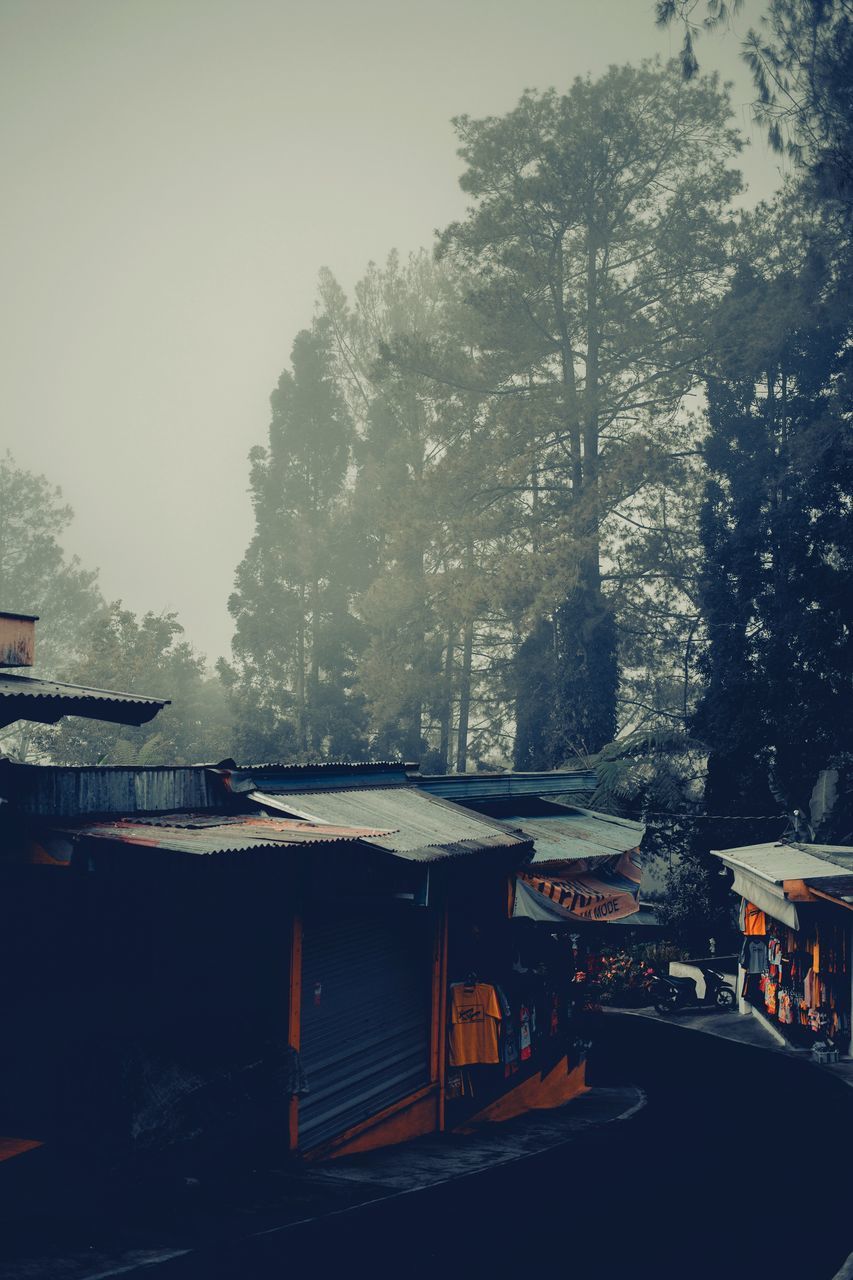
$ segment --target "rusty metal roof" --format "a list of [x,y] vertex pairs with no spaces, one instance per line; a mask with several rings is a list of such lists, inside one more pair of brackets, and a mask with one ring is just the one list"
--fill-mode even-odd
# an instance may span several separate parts
[[327,825],[323,826],[296,819],[259,817],[253,814],[228,817],[213,817],[207,814],[170,814],[155,819],[91,823],[69,829],[68,833],[77,838],[112,841],[133,846],[200,855],[247,852],[252,850],[296,847],[307,843],[338,844],[354,843],[366,837],[389,835],[386,830]]
[[358,825],[381,824],[390,828],[388,834],[364,839],[366,843],[408,860],[425,862],[477,853],[491,849],[517,849],[520,853],[529,847],[530,838],[510,831],[505,826],[418,791],[408,785],[381,788],[374,786],[357,789],[275,794],[267,790],[254,792],[250,798],[260,806],[288,813],[309,821]]
[[116,723],[137,726],[150,721],[170,700],[63,683],[3,672],[0,676],[0,728],[19,720],[24,720],[53,724],[67,714]]

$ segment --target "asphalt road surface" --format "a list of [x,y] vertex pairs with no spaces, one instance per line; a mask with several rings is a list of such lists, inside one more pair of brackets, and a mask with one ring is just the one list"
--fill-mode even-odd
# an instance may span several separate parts
[[250,1280],[287,1276],[486,1278],[693,1280],[830,1280],[853,1248],[853,1090],[806,1063],[647,1019],[608,1014],[598,1031],[590,1070],[593,1084],[637,1083],[648,1093],[648,1106],[635,1117],[577,1138],[565,1147],[469,1179],[193,1255],[154,1268],[152,1279],[235,1277]]

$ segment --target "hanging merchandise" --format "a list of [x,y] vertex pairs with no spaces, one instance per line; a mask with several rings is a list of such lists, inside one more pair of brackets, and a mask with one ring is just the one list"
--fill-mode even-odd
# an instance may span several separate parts
[[739,959],[740,966],[746,970],[748,974],[760,974],[766,970],[768,965],[768,947],[766,941],[760,937],[745,937]]
[[847,922],[801,907],[801,926],[793,929],[767,917],[764,922],[768,929],[766,935],[753,931],[760,923],[749,902],[743,901],[741,912],[741,927],[745,931],[738,962],[745,972],[742,997],[773,1019],[798,1047],[807,1047],[818,1035],[849,1044],[850,1030],[850,988]]
[[747,936],[764,935],[767,931],[767,923],[765,914],[762,910],[745,899],[741,899],[740,924],[741,932]]
[[522,1004],[519,1011],[520,1027],[520,1056],[523,1061],[530,1059],[532,1052],[531,1017],[530,1011],[526,1004]]
[[456,1067],[477,1064],[495,1064],[500,1062],[499,1043],[499,1028],[502,1016],[497,994],[493,985],[472,980],[466,983],[453,983],[450,989],[450,1064]]
[[517,1072],[519,1068],[519,1045],[517,1032],[508,998],[502,987],[496,986],[497,993],[502,1015],[500,1045],[500,1053],[507,1077]]

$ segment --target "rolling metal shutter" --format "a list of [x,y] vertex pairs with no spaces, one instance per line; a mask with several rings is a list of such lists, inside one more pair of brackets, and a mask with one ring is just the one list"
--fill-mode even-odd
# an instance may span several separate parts
[[304,918],[302,958],[301,1057],[310,1090],[299,1103],[299,1147],[308,1150],[376,1114],[429,1081],[430,985],[430,953],[426,911],[404,908],[337,920]]

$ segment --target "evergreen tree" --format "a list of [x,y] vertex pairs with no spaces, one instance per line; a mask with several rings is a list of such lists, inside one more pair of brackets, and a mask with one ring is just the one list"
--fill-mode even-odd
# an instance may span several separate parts
[[237,626],[233,643],[234,667],[222,666],[238,715],[238,750],[250,758],[358,757],[364,748],[361,703],[353,690],[355,657],[362,644],[362,629],[352,613],[352,550],[344,491],[352,450],[352,422],[332,368],[328,326],[321,321],[296,336],[292,352],[292,371],[285,369],[271,398],[272,412],[268,446],[251,450],[251,489],[255,515],[255,533],[236,574],[235,590],[228,605]]
[[54,728],[40,728],[33,737],[43,755],[60,764],[188,764],[217,761],[231,753],[232,724],[225,691],[219,680],[207,673],[205,660],[183,637],[183,629],[174,613],[135,615],[116,602],[96,615],[83,630],[84,654],[66,673],[72,682],[168,698],[172,702],[150,722],[137,728],[72,717],[65,718]]
[[705,664],[707,687],[696,717],[696,731],[710,746],[708,805],[713,812],[763,813],[798,808],[805,812],[819,771],[853,749],[853,450],[849,422],[851,382],[850,334],[844,283],[837,285],[831,266],[814,251],[797,255],[798,237],[784,235],[792,210],[784,205],[770,231],[778,247],[774,261],[743,268],[720,318],[728,338],[708,382],[707,482],[701,524],[706,559],[701,588],[709,639]]
[[[600,81],[577,80],[567,95],[527,93],[507,117],[456,121],[467,168],[461,184],[474,200],[466,220],[447,229],[439,247],[473,282],[469,296],[480,317],[480,367],[494,394],[519,400],[519,411],[504,418],[516,448],[497,447],[500,456],[513,459],[504,480],[508,493],[523,485],[527,522],[538,526],[528,548],[526,625],[534,639],[522,648],[515,683],[519,725],[532,725],[546,707],[546,728],[522,733],[517,761],[548,768],[581,752],[597,750],[615,735],[617,686],[616,635],[611,601],[602,584],[602,532],[612,511],[653,476],[658,422],[668,422],[693,378],[696,361],[704,346],[708,295],[717,285],[726,260],[726,207],[740,180],[726,165],[740,143],[728,125],[729,101],[712,79],[684,83],[675,67],[612,68]],[[536,679],[528,682],[523,661],[535,655]],[[524,707],[528,688],[536,705]]]
[[19,467],[9,452],[0,458],[0,610],[39,615],[36,658],[38,675],[56,678],[66,676],[82,652],[87,624],[105,606],[97,582],[97,572],[84,569],[77,557],[67,557],[61,542],[74,516],[71,508],[62,501],[62,492],[45,478]]
[[[818,200],[836,208],[848,222],[853,204],[853,11],[850,0],[768,0],[760,27],[750,29],[741,44],[741,54],[752,74],[756,95],[753,107],[755,119],[765,128],[771,146],[795,160]],[[732,13],[742,10],[744,0],[656,0],[656,15],[659,26],[678,21],[683,28],[682,70],[688,80],[699,71],[694,41],[701,32],[725,28]]]
[[492,745],[490,717],[479,705],[480,644],[486,642],[487,593],[483,589],[481,544],[485,525],[469,502],[473,474],[482,479],[487,444],[478,415],[479,396],[462,381],[435,377],[436,368],[464,367],[470,382],[463,323],[468,313],[460,306],[451,274],[423,253],[403,262],[393,253],[382,268],[372,264],[356,287],[352,306],[328,272],[322,278],[322,301],[337,343],[337,368],[357,425],[356,468],[351,513],[364,553],[364,585],[358,608],[368,640],[358,665],[359,683],[369,710],[374,753],[399,754],[435,770],[466,769],[471,751],[478,758]]

